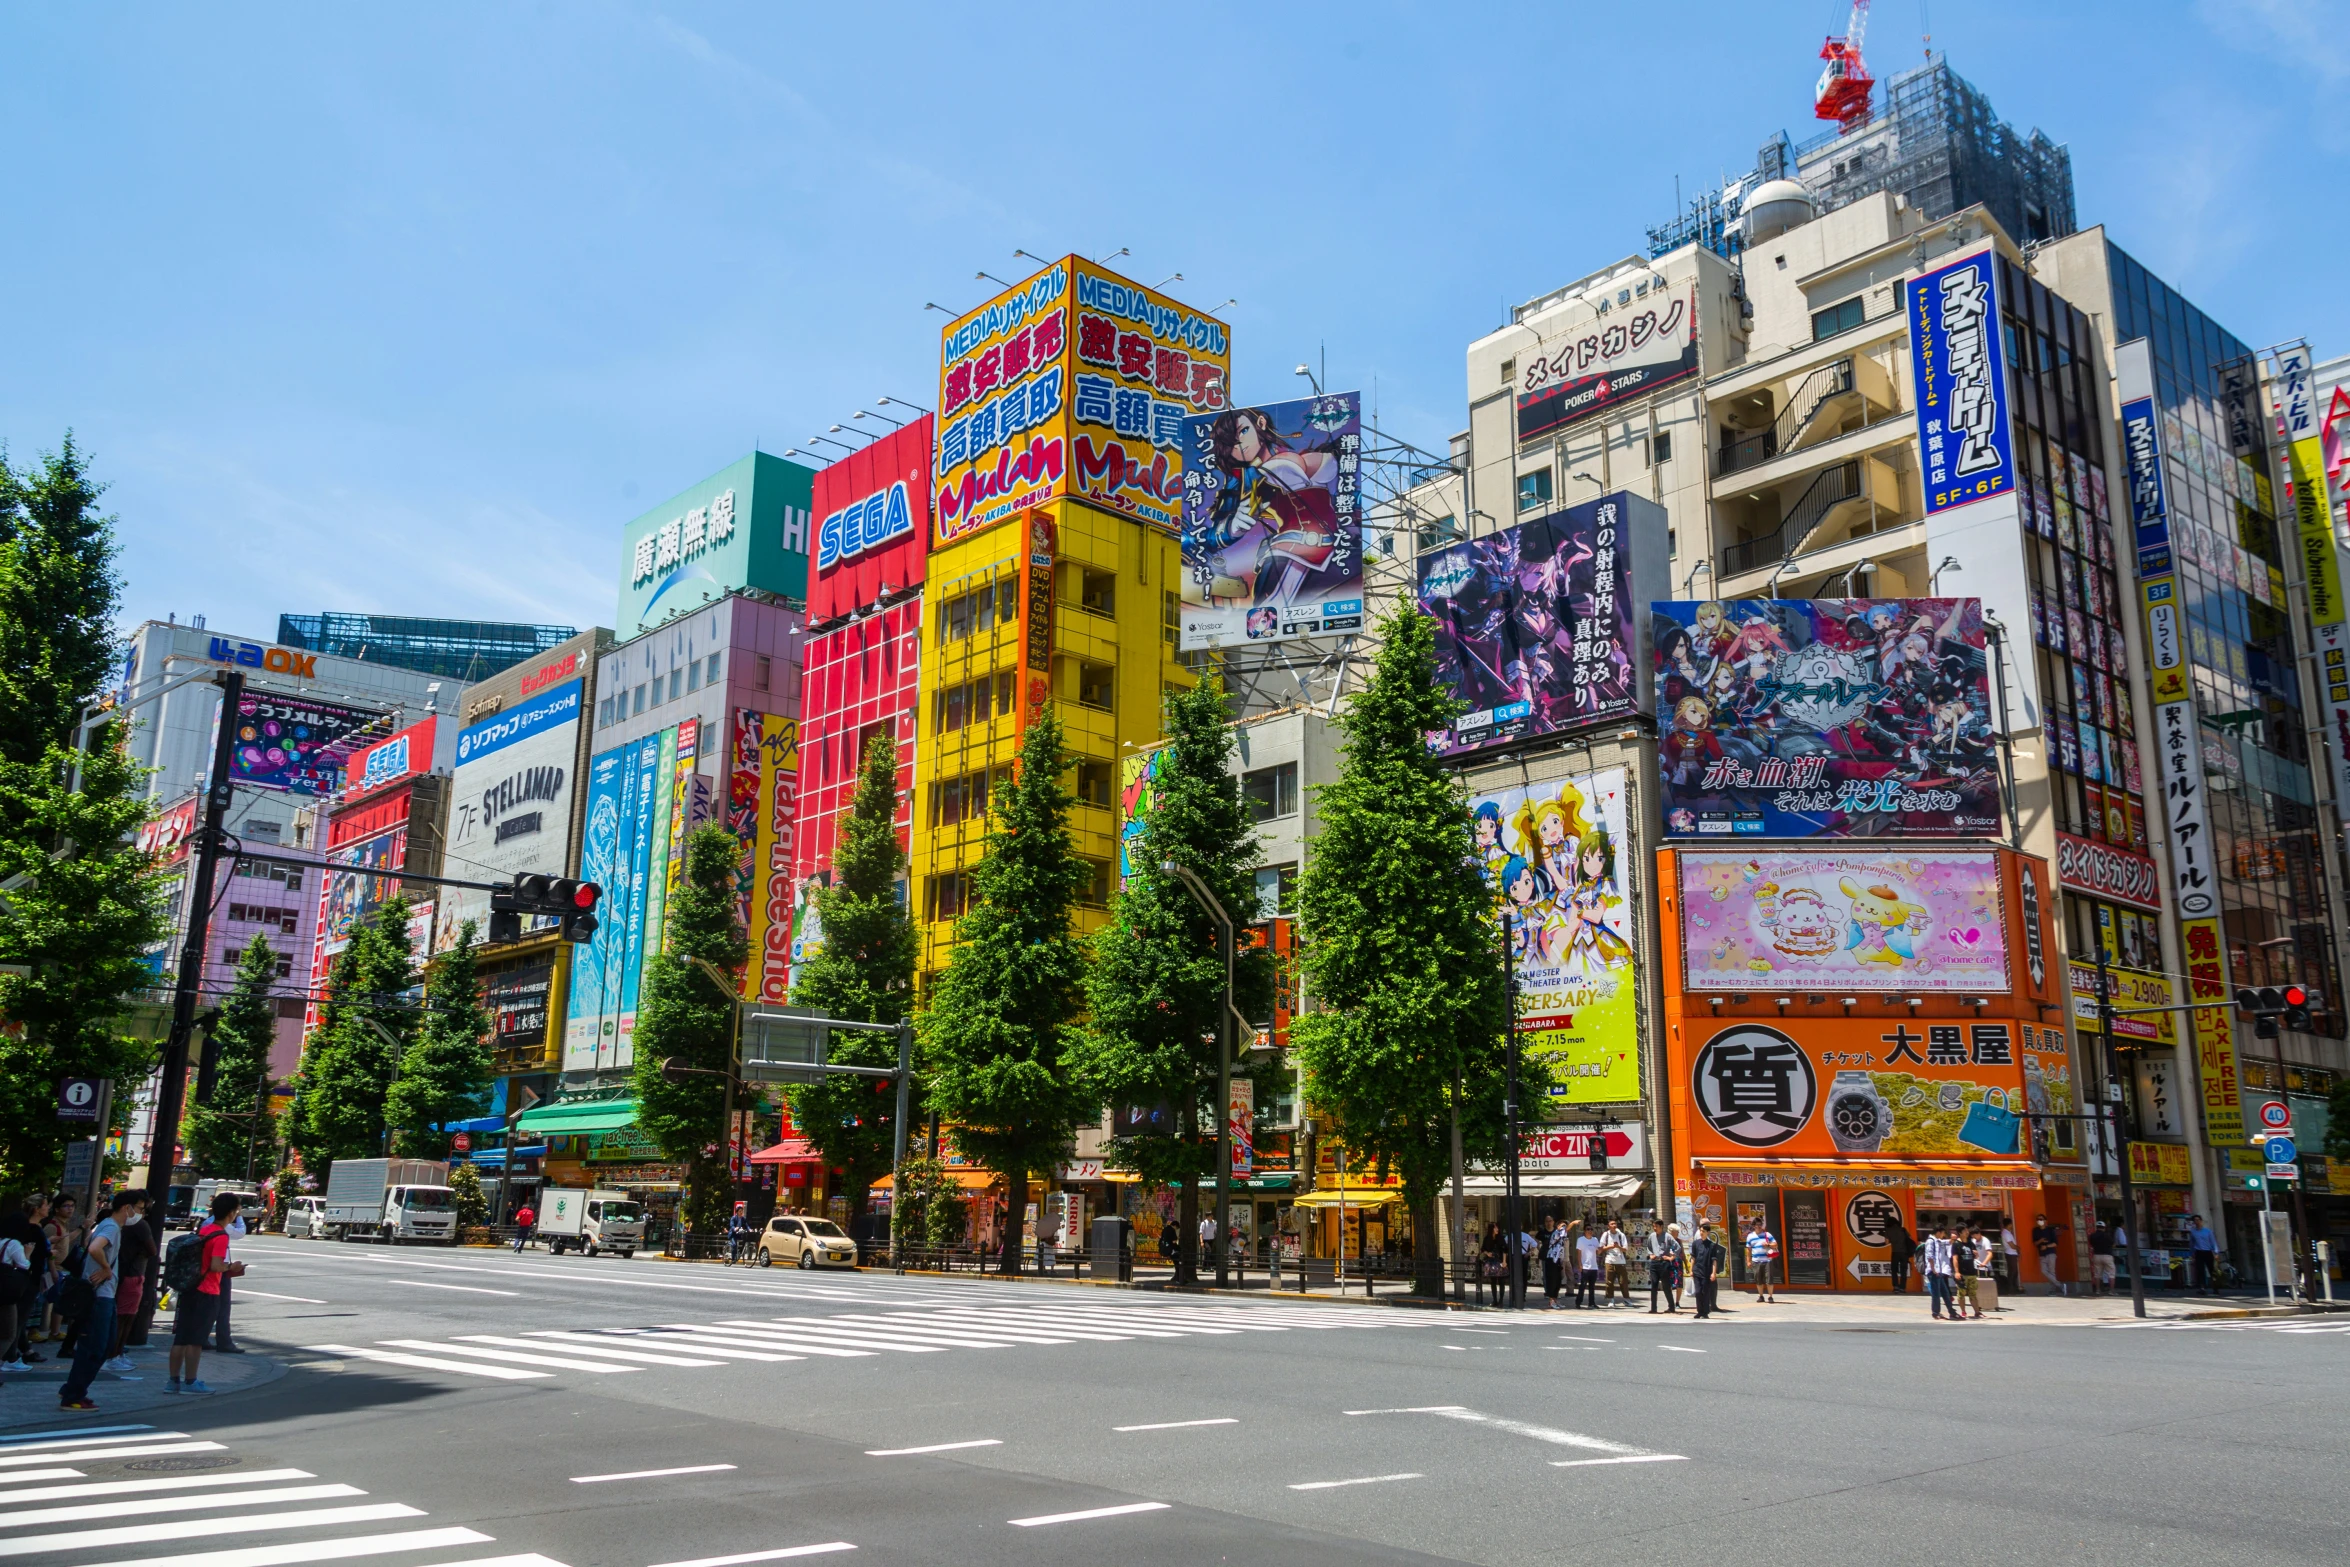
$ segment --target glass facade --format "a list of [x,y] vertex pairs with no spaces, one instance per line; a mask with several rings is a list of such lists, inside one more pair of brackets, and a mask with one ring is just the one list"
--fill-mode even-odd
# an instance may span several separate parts
[[2280,527],[2253,351],[2119,248],[2108,243],[2117,343],[2143,337],[2150,345],[2162,430],[2171,537],[2188,624],[2188,645],[2215,838],[2232,984],[2241,986],[2301,982],[2323,1000],[2313,1031],[2343,1038],[2345,1019],[2327,909],[2326,875],[2335,850],[2313,786]]

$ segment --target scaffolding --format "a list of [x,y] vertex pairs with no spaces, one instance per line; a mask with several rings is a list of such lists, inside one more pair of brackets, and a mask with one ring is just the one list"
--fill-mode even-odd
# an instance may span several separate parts
[[1805,187],[1823,214],[1883,190],[1903,197],[1931,222],[1982,204],[2019,245],[2071,235],[2077,228],[2070,151],[2035,128],[2027,136],[1997,117],[1987,97],[1937,58],[1885,82],[1883,109],[1862,130],[1831,130],[1798,144],[1781,132],[1763,144],[1753,171],[1692,199],[1675,219],[1647,230],[1652,257],[1695,243],[1733,260],[1744,246],[1737,220],[1744,196],[1769,179],[1794,178]]
[[576,627],[331,612],[314,615],[281,614],[277,638],[281,645],[473,683],[481,681],[553,648],[578,634]]

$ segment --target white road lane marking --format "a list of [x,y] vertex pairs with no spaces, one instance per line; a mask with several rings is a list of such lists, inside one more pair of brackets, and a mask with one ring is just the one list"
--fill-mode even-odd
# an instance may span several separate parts
[[1508,1336],[1508,1330],[1491,1330],[1459,1327],[1449,1330],[1460,1333],[1485,1334],[1496,1336]]
[[[362,1536],[339,1540],[239,1548],[83,1564],[76,1567],[283,1567],[377,1555],[438,1550],[444,1547],[493,1542],[493,1537],[463,1526]],[[491,1567],[486,1562],[469,1567]]]
[[[639,1348],[621,1348],[621,1343],[633,1346],[656,1341],[668,1335],[600,1333],[566,1330],[532,1330],[521,1341],[536,1346],[540,1341],[553,1340],[564,1346],[579,1345],[580,1351],[613,1359],[660,1365],[702,1367],[726,1364],[728,1357],[720,1350],[704,1345],[691,1346],[695,1354],[673,1353],[648,1353]],[[466,1335],[473,1340],[484,1342],[517,1342],[493,1335]]]
[[1657,1345],[1658,1350],[1673,1352],[1705,1354],[1706,1350],[1681,1346],[1665,1345]]
[[[214,1473],[123,1481],[89,1481],[76,1485],[62,1485],[6,1492],[6,1500],[13,1504],[71,1497],[81,1498],[221,1486],[265,1484],[317,1478],[313,1473],[291,1467],[232,1475]],[[61,1474],[78,1474],[78,1471],[57,1471]]]
[[1001,1439],[976,1439],[963,1441],[895,1449],[867,1450],[866,1456],[907,1456],[957,1450],[987,1447],[1002,1445]]
[[346,1507],[315,1509],[218,1519],[183,1520],[167,1523],[47,1534],[0,1540],[0,1558],[127,1544],[137,1544],[251,1532],[312,1527],[332,1523],[375,1521],[426,1516],[423,1509],[399,1503],[377,1503]]
[[1478,1424],[1554,1445],[1562,1445],[1628,1457],[1649,1457],[1649,1451],[1630,1444],[1531,1423],[1489,1415],[1463,1406],[1429,1406],[1415,1409],[1347,1411],[1348,1414],[1426,1414]]
[[1306,1491],[1338,1488],[1369,1484],[1414,1480],[1426,1477],[1416,1471],[1378,1476],[1291,1484],[1288,1489]]
[[1143,1502],[1012,1520],[1006,1521],[1012,1526],[1026,1528],[1167,1510],[1173,1505],[1162,1502]]
[[739,1564],[850,1551],[858,1548],[850,1542],[836,1541],[816,1544],[773,1549],[657,1565],[660,1567],[734,1567]]
[[0,1438],[0,1450],[13,1451],[36,1447],[52,1447],[60,1445],[86,1445],[91,1438],[102,1435],[131,1440],[125,1433],[147,1433],[140,1440],[183,1437],[185,1433],[159,1431],[147,1424],[123,1424],[70,1428],[49,1428]]
[[1611,1338],[1600,1338],[1578,1335],[1556,1334],[1559,1339],[1578,1342],[1604,1344],[1612,1344],[1618,1341]]
[[476,1293],[514,1298],[519,1298],[520,1292],[485,1287],[469,1286],[418,1280],[393,1279],[386,1282],[410,1287],[417,1287],[448,1291]]
[[362,1348],[336,1344],[303,1346],[310,1352],[425,1369],[459,1372],[499,1380],[526,1380],[549,1379],[550,1372],[503,1367],[416,1354]]
[[1582,1467],[1688,1461],[1686,1455],[1679,1455],[1656,1453],[1645,1453],[1598,1459],[1553,1461],[1551,1467]]
[[[351,1485],[321,1483],[202,1495],[165,1497],[142,1496],[129,1500],[64,1506],[0,1513],[0,1529],[14,1529],[42,1523],[79,1521],[112,1517],[144,1516],[161,1512],[202,1510],[269,1502],[304,1501],[367,1495],[365,1491]],[[12,1494],[11,1502],[22,1500]]]
[[1211,1426],[1234,1425],[1239,1423],[1236,1416],[1211,1418],[1113,1427],[1114,1432],[1127,1433]]
[[221,1444],[207,1441],[159,1442],[143,1445],[125,1445],[111,1444],[85,1448],[74,1448],[23,1454],[12,1453],[0,1454],[0,1466],[26,1467],[38,1464],[91,1462],[104,1459],[151,1456],[221,1450]]
[[[82,1477],[83,1471],[61,1467],[29,1470],[8,1474],[0,1474],[0,1486],[40,1480]],[[12,1499],[26,1493],[8,1492],[0,1495],[0,1500]]]
[[236,1296],[246,1298],[256,1297],[294,1303],[317,1304],[327,1304],[331,1302],[318,1299],[278,1294],[253,1288],[249,1286],[240,1286],[235,1291]]
[[736,1471],[737,1466],[727,1463],[700,1465],[575,1477],[571,1477],[571,1484],[587,1484],[658,1478],[703,1473]]
[[423,1350],[513,1364],[543,1366],[561,1369],[578,1369],[600,1374],[619,1374],[637,1371],[640,1367],[549,1355],[414,1339],[394,1339],[375,1342],[393,1348]]

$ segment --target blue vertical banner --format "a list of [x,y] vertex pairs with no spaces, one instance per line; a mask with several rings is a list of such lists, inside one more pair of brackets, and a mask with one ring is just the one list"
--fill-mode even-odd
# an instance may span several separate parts
[[1995,253],[1988,249],[1912,279],[1907,286],[1907,305],[1913,337],[1913,377],[1925,474],[1924,497],[1928,517],[1976,501],[2013,493],[2017,487],[1997,297]]
[[654,864],[653,849],[657,833],[666,832],[669,795],[661,769],[661,734],[635,741],[630,754],[622,811],[623,836],[618,878],[629,890],[614,1006],[617,1028],[613,1058],[600,1064],[623,1068],[633,1063],[633,1032],[639,996],[642,965],[646,956],[646,928],[653,876],[665,873],[665,863]]
[[2121,410],[2120,426],[2140,577],[2168,575],[2173,567],[2167,523],[2167,501],[2158,412],[2152,397],[2124,401]]
[[575,954],[565,1026],[564,1070],[592,1070],[616,1042],[616,1019],[610,984],[615,977],[614,952],[624,936],[615,906],[622,892],[618,884],[623,784],[628,775],[626,746],[594,756],[590,765],[579,875],[606,890],[596,934]]

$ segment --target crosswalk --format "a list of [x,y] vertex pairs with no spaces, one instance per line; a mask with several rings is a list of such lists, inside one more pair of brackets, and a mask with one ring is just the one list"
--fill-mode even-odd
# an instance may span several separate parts
[[2350,1319],[2319,1321],[2297,1318],[2284,1320],[2137,1320],[2095,1324],[2101,1328],[2115,1330],[2227,1332],[2263,1332],[2298,1335],[2319,1334],[2350,1334]]
[[293,1567],[366,1558],[401,1558],[398,1567],[565,1567],[540,1553],[498,1553],[495,1536],[472,1527],[437,1525],[423,1507],[372,1498],[364,1489],[293,1466],[181,1474],[155,1473],[154,1459],[173,1454],[226,1454],[227,1444],[137,1424],[53,1429],[0,1437],[0,1561],[71,1562],[76,1567]]
[[1404,1329],[1428,1325],[1420,1315],[1353,1308],[1272,1307],[1179,1303],[1113,1305],[1088,1302],[970,1303],[967,1293],[948,1305],[810,1315],[755,1317],[603,1328],[558,1328],[306,1345],[307,1352],[346,1363],[438,1372],[496,1382],[544,1381],[567,1371],[587,1376],[625,1375],[655,1368],[701,1369],[1093,1343],[1126,1344],[1199,1337],[1244,1340],[1256,1335],[1327,1331]]

